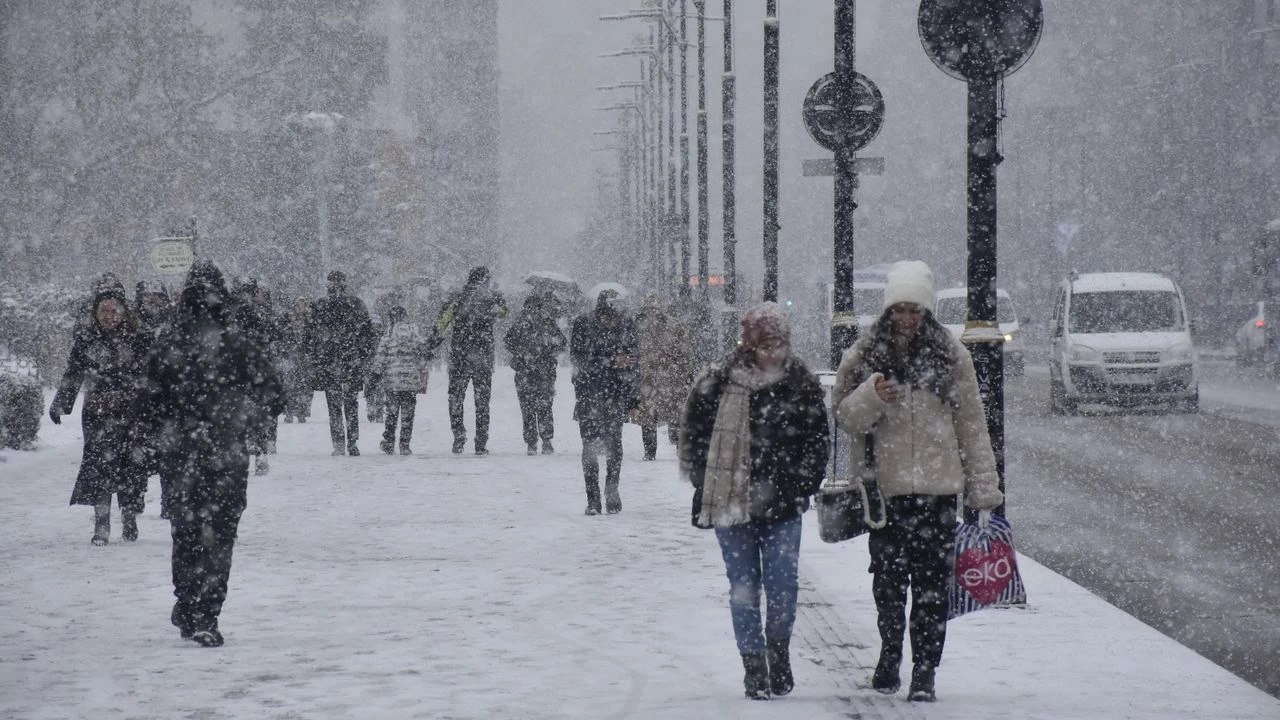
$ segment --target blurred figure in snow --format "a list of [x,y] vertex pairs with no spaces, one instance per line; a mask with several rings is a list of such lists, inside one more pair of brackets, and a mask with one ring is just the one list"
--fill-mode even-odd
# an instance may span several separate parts
[[304,332],[304,345],[311,364],[313,388],[325,391],[333,450],[332,455],[358,455],[359,419],[358,394],[364,383],[367,364],[376,345],[376,338],[369,313],[364,303],[348,291],[345,273],[336,270],[329,273],[327,296],[314,302]]
[[208,648],[224,644],[218,621],[226,595],[239,519],[246,508],[250,438],[283,409],[283,394],[277,371],[267,352],[235,322],[236,305],[217,266],[199,259],[192,265],[170,328],[148,356],[145,417],[152,436],[158,438],[161,475],[172,485],[173,501],[171,511],[172,575],[176,600],[170,619],[183,635]]
[[446,333],[451,333],[448,369],[448,404],[451,427],[454,438],[452,453],[463,453],[466,441],[466,430],[464,422],[464,402],[467,385],[471,384],[474,396],[476,428],[474,442],[475,454],[481,456],[488,454],[487,445],[489,431],[490,397],[494,367],[494,322],[509,314],[503,295],[491,287],[489,269],[483,265],[472,268],[463,288],[446,301],[436,320],[432,343],[433,349],[441,343]]
[[[789,693],[794,687],[789,651],[798,594],[798,560],[804,511],[825,476],[830,436],[824,391],[817,378],[792,351],[790,324],[782,307],[769,301],[743,313],[741,344],[694,382],[684,410],[679,448],[682,473],[693,483],[692,524],[698,528],[714,528],[730,584],[729,602],[735,638],[744,666],[744,690],[748,698],[761,699]],[[760,607],[762,596],[767,610],[762,624]]]
[[538,453],[538,440],[542,442],[541,453],[553,454],[554,424],[552,410],[557,370],[557,357],[566,348],[567,340],[557,324],[558,304],[549,292],[535,292],[526,298],[519,314],[504,336],[504,345],[509,355],[509,363],[515,373],[515,384],[522,417],[523,435],[529,456]]
[[284,422],[291,423],[296,418],[300,424],[309,417],[314,391],[311,384],[309,362],[304,345],[304,330],[310,316],[310,301],[304,297],[297,297],[289,312],[282,317],[280,322],[281,334],[279,365],[285,387],[286,403]]
[[678,316],[674,315],[658,292],[649,292],[638,315],[640,403],[630,419],[641,427],[645,461],[656,459],[659,425],[667,425],[668,437],[672,444],[678,443],[680,415],[695,374],[694,350],[691,336]]
[[396,450],[396,430],[399,423],[399,454],[412,455],[411,444],[416,407],[416,395],[427,391],[430,354],[426,339],[416,325],[408,320],[407,311],[400,305],[389,308],[387,329],[380,340],[371,365],[371,376],[386,395],[384,434],[380,447],[388,456]]

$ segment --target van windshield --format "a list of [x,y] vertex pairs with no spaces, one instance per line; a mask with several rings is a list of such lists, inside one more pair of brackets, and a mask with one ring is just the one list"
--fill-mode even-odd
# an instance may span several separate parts
[[1075,333],[1158,332],[1175,332],[1185,329],[1185,321],[1178,295],[1174,292],[1145,290],[1147,291],[1120,291],[1073,293],[1071,299],[1069,330]]
[[[940,324],[947,325],[963,325],[967,319],[967,298],[962,296],[938,298],[936,305],[935,317]],[[997,296],[997,323],[1002,324],[1011,324],[1017,321],[1012,303],[1008,297]]]

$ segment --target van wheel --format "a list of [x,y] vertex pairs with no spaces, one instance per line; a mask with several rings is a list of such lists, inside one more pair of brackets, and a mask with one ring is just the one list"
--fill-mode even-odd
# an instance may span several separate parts
[[1050,412],[1054,415],[1073,415],[1076,411],[1076,403],[1066,397],[1065,386],[1061,382],[1050,380]]

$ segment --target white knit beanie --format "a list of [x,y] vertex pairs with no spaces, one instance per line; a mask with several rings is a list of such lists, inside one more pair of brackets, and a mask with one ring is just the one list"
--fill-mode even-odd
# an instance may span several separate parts
[[887,282],[884,293],[883,309],[887,309],[899,303],[909,302],[920,306],[932,312],[935,310],[935,295],[933,275],[927,264],[921,261],[898,261],[891,266],[887,274]]

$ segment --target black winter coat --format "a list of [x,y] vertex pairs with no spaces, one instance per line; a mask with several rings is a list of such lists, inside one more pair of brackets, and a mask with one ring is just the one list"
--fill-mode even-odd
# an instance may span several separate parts
[[363,301],[343,291],[331,290],[327,296],[314,302],[303,332],[305,349],[312,375],[313,388],[319,390],[336,390],[345,386],[352,391],[358,391],[364,385],[366,366],[376,346],[377,338],[370,315]]
[[148,336],[125,324],[113,333],[104,332],[96,322],[76,329],[65,372],[51,406],[60,416],[70,413],[83,384],[84,400],[81,416],[84,440],[82,460],[70,502],[74,505],[92,505],[109,498],[109,494],[134,489],[140,483],[145,489],[146,475],[137,453],[142,448],[143,428],[137,421],[142,395],[142,368],[148,345]]
[[494,320],[506,317],[508,312],[504,297],[500,292],[481,285],[468,285],[448,300],[438,315],[431,344],[433,350],[441,343],[445,333],[451,333],[449,357],[450,371],[458,370],[463,372],[480,371],[492,372],[494,365]]
[[[579,423],[594,425],[612,422],[625,422],[629,414],[640,402],[638,362],[639,345],[637,327],[633,319],[619,314],[613,324],[603,322],[599,310],[576,317],[571,325],[570,354],[574,366],[573,379],[576,400],[574,417]],[[614,361],[617,356],[630,356],[632,363],[629,367],[616,367]]]
[[550,309],[531,298],[527,300],[522,311],[504,336],[504,345],[510,357],[510,365],[515,372],[517,386],[527,383],[541,383],[554,382],[559,354],[565,349],[567,342]]
[[[817,377],[796,357],[786,360],[783,379],[751,394],[749,406],[751,473],[751,520],[779,521],[806,512],[810,496],[817,492],[826,474],[831,442],[825,394]],[[702,490],[710,444],[721,397],[730,369],[754,362],[751,352],[738,350],[733,352],[695,382],[686,402],[681,428],[680,456],[695,490],[692,505],[692,523],[699,528],[698,518],[702,505]]]

